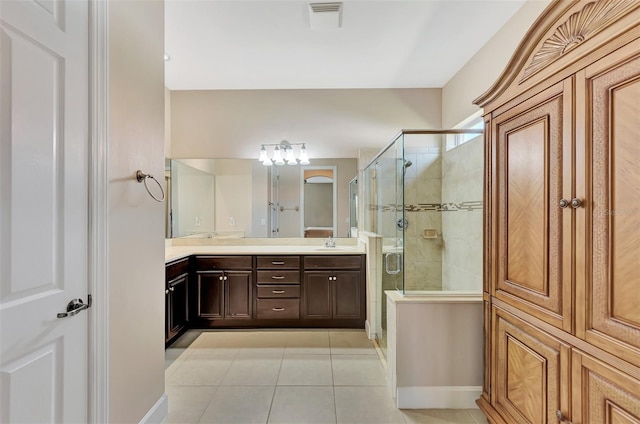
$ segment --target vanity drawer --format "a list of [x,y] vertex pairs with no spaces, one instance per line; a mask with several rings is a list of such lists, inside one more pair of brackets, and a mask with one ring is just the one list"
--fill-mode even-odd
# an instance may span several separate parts
[[207,270],[218,269],[222,270],[233,269],[252,269],[252,256],[196,256],[196,270]]
[[257,299],[257,319],[299,319],[300,313],[300,308],[299,299]]
[[257,269],[298,269],[300,266],[300,256],[257,256]]
[[167,281],[172,280],[181,275],[188,273],[188,266],[189,262],[188,258],[185,258],[166,265],[166,272],[165,276]]
[[280,284],[285,283],[300,284],[300,272],[297,270],[276,270],[272,271],[257,271],[257,284]]
[[361,255],[319,255],[317,256],[305,256],[304,261],[304,269],[359,269],[361,266]]
[[258,285],[257,290],[257,298],[299,298],[300,294],[300,285]]

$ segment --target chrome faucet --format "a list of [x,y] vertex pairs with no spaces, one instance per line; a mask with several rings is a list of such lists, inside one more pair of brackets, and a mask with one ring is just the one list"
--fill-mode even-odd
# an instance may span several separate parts
[[336,247],[336,243],[334,239],[330,236],[329,238],[325,240],[325,247],[329,247],[333,248]]

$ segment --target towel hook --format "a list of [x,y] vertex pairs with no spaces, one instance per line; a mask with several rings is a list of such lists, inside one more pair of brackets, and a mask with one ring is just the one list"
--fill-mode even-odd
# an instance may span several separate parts
[[[148,193],[152,198],[158,202],[161,202],[165,200],[165,193],[163,188],[159,181],[150,174],[146,174],[140,170],[136,170],[136,178],[139,183],[144,183],[145,188]],[[161,198],[157,198],[149,189],[147,181],[149,179],[154,180],[158,186],[162,194]]]

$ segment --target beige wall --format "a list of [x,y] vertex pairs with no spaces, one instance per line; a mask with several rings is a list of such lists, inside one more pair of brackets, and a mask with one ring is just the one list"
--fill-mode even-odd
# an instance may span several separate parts
[[310,158],[358,157],[358,148],[372,147],[378,150],[388,143],[402,128],[439,128],[441,124],[441,89],[346,89],[342,90],[243,90],[171,91],[171,158],[257,158],[261,143],[279,143],[283,138],[291,142],[306,142]]
[[473,100],[489,89],[501,74],[522,39],[529,28],[549,3],[549,0],[529,0],[464,66],[442,89],[442,128],[451,128],[480,109],[472,104]]
[[109,98],[110,130],[109,151],[109,312],[110,362],[109,413],[111,423],[138,423],[164,394],[164,244],[163,240],[164,204],[151,199],[142,185],[135,181],[134,176],[137,169],[156,175],[163,175],[164,161],[164,84],[163,45],[164,5],[162,1],[146,0],[145,1],[109,2],[109,35],[110,77]]
[[165,157],[170,159],[171,155],[171,94],[169,89],[165,87],[164,90],[165,112],[164,117],[164,129]]

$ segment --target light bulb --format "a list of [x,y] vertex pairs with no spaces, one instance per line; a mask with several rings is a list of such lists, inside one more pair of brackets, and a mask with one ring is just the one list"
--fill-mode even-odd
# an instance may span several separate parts
[[259,161],[264,163],[267,159],[268,160],[267,152],[263,144],[262,147],[260,150],[259,158],[258,159]]
[[264,166],[272,166],[273,164],[272,160],[267,157],[262,163]]
[[306,147],[304,143],[300,151],[299,162],[302,165],[308,165],[310,164],[308,156],[306,151]]
[[280,149],[276,146],[274,151],[273,158],[272,158],[275,165],[284,165],[284,161],[281,154]]
[[292,147],[290,147],[285,150],[285,161],[286,159],[288,165],[292,165],[293,166],[297,165],[297,162]]

